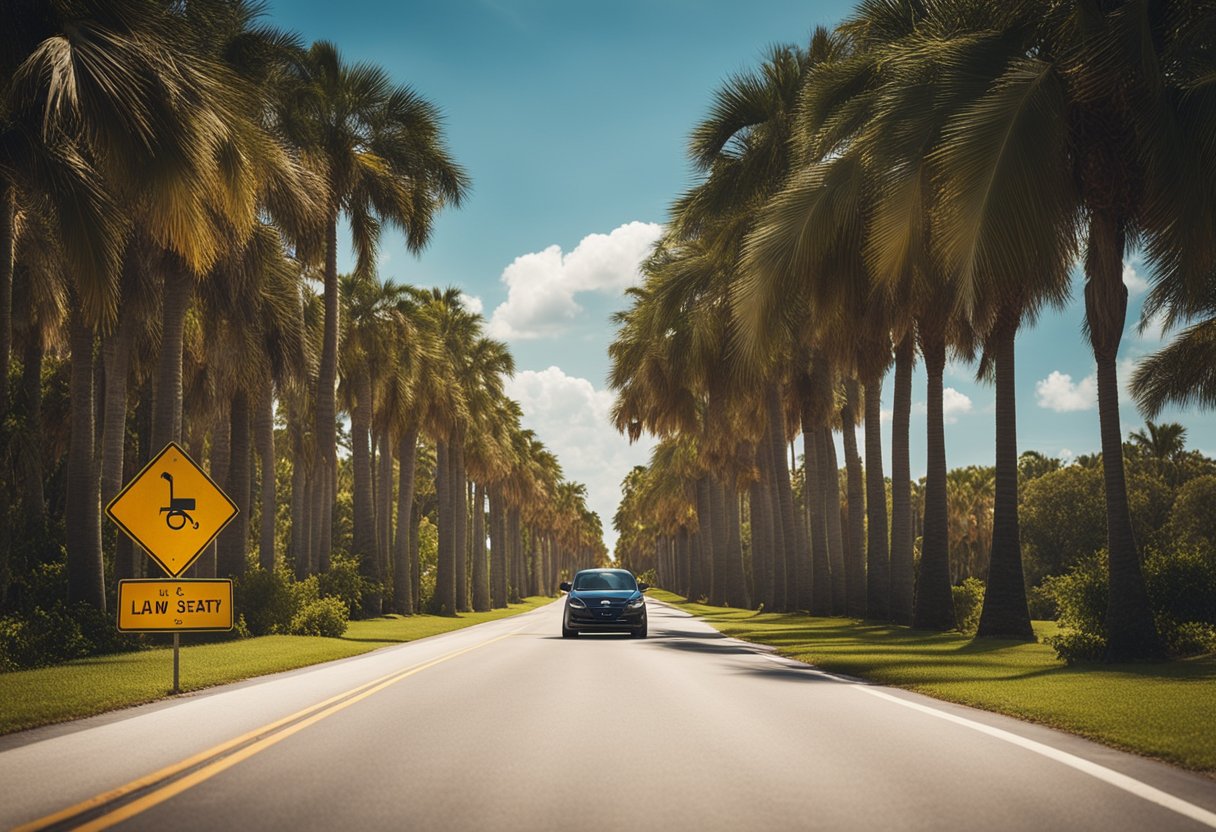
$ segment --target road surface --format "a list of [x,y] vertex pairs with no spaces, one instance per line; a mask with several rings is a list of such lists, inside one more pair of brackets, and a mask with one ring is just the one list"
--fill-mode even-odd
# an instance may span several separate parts
[[1216,781],[1039,727],[911,694],[823,674],[723,636],[693,617],[651,601],[649,640],[610,636],[559,637],[560,604],[371,654],[0,739],[0,829],[58,816],[60,827],[224,831],[241,829],[584,830],[924,829],[1049,830],[1178,830],[1216,828]]

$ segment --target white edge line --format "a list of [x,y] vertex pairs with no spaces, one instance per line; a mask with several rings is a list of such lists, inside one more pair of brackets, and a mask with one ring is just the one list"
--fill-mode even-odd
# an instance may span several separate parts
[[1216,829],[1216,813],[1210,811],[1114,770],[1072,754],[1002,729],[887,693],[872,686],[819,670],[794,660],[757,652],[761,657],[791,669],[803,669],[848,685],[867,694],[884,699],[931,716],[961,725],[1031,751],[1079,771],[1140,798],[1196,821],[1210,828]]

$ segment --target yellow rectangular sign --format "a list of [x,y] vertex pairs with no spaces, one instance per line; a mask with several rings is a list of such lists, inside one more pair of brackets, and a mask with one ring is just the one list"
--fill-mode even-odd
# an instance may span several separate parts
[[226,631],[233,629],[233,592],[231,579],[123,579],[118,584],[118,630],[124,632]]

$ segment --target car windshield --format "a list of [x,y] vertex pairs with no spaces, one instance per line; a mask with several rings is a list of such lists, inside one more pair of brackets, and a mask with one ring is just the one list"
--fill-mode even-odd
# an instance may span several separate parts
[[637,586],[634,577],[628,573],[616,572],[590,572],[576,575],[573,588],[578,591],[599,590],[636,590]]

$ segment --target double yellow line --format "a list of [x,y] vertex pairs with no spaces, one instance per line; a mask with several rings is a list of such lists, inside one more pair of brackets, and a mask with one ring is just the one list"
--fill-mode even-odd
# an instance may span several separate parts
[[67,822],[76,817],[96,811],[136,793],[164,784],[145,795],[74,827],[79,830],[102,830],[131,818],[201,783],[310,726],[408,677],[444,662],[514,635],[514,631],[446,654],[418,665],[380,677],[215,746],[171,765],[59,811],[15,828],[12,832],[32,832]]

